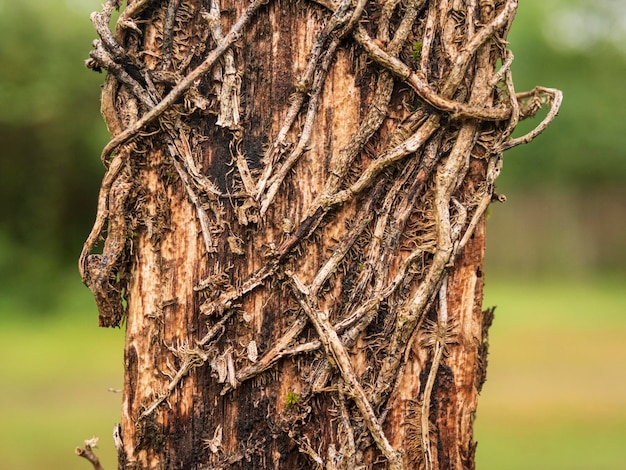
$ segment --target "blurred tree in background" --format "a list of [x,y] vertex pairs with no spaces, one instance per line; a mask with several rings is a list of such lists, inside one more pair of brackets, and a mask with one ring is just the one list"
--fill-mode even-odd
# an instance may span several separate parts
[[[504,208],[495,207],[488,233],[488,272],[522,275],[624,275],[626,263],[626,90],[622,83],[626,74],[626,11],[623,0],[527,0],[520,3],[518,13],[509,38],[511,48],[517,59],[512,67],[518,89],[526,89],[539,82],[558,87],[564,92],[563,106],[549,133],[540,136],[532,145],[515,148],[505,154],[503,170],[497,188],[510,197]],[[518,132],[525,132],[532,122],[522,122]]]
[[97,8],[99,1],[72,1],[54,0],[46,2],[31,0],[12,2],[1,0],[0,6],[0,146],[2,153],[0,164],[0,296],[15,295],[41,309],[47,309],[55,298],[49,294],[50,287],[61,288],[59,270],[66,271],[74,266],[83,239],[93,218],[97,192],[102,171],[97,156],[107,137],[99,112],[99,85],[104,78],[88,71],[83,65],[89,51],[93,31],[88,14]]
[[519,83],[515,86],[521,90],[531,86],[535,77],[543,77],[543,83],[561,86],[566,99],[554,127],[533,145],[512,150],[508,155],[508,166],[502,173],[501,184],[526,190],[539,188],[597,190],[608,186],[624,188],[626,176],[626,134],[624,127],[626,92],[623,82],[626,72],[626,11],[623,0],[528,0],[521,3],[510,37],[511,49],[518,59],[512,67]]
[[[565,97],[559,120],[531,146],[508,151],[498,189],[509,196],[507,207],[494,209],[489,234],[490,269],[499,273],[521,272],[534,275],[540,272],[624,271],[626,263],[626,133],[623,126],[626,121],[626,21],[622,0],[525,0],[521,5],[510,36],[511,48],[518,58],[513,66],[518,90],[530,89],[536,82],[563,89]],[[13,296],[43,312],[53,306],[49,289],[62,289],[68,278],[78,283],[75,264],[82,243],[94,218],[98,187],[103,171],[98,156],[108,137],[99,113],[99,87],[104,77],[87,70],[83,64],[95,36],[88,15],[100,7],[99,0],[0,1],[0,300]]]

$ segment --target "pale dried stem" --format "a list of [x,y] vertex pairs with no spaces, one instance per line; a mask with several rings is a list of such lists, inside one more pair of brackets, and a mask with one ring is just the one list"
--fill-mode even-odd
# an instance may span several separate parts
[[184,186],[190,200],[196,209],[197,214],[207,254],[212,253],[216,251],[216,247],[211,234],[211,223],[205,209],[205,205],[193,189],[192,185],[199,189],[207,196],[221,196],[220,192],[207,178],[200,174],[194,162],[188,140],[182,129],[179,132],[179,136],[176,136],[176,130],[174,126],[168,123],[164,123],[167,133],[166,139],[168,148],[170,153],[170,158]]
[[[460,51],[454,62],[451,70],[447,77],[444,85],[441,90],[441,94],[446,97],[451,96],[463,79],[466,73],[471,60],[481,46],[484,44],[499,31],[509,26],[517,10],[518,0],[507,0],[504,6],[497,16],[476,33]],[[510,112],[510,108],[506,108],[505,115],[493,120],[502,120],[507,119]],[[472,117],[485,120],[492,120],[487,117],[478,115],[472,115],[468,114],[467,117]]]
[[307,437],[300,438],[294,438],[298,444],[298,448],[300,452],[310,457],[316,465],[316,469],[320,470],[324,468],[324,461],[322,457],[313,449]]
[[[257,184],[257,200],[261,197],[272,176],[273,172],[274,166],[285,151],[285,140],[295,121],[299,114],[306,97],[310,92],[315,78],[318,73],[319,63],[326,46],[331,35],[336,28],[340,26],[340,22],[335,19],[339,16],[339,7],[343,6],[342,11],[343,13],[350,2],[344,0],[338,7],[332,6],[333,15],[331,19],[324,29],[319,35],[309,55],[309,59],[307,65],[303,74],[296,85],[296,91],[290,99],[290,105],[277,136],[273,142],[266,157],[266,165],[262,175]],[[312,107],[309,106],[309,113]],[[299,140],[302,142],[302,135]],[[315,113],[316,107],[313,110]]]
[[518,124],[520,117],[520,109],[514,86],[510,69],[506,69],[504,76],[505,82],[512,110],[512,114],[506,128],[499,137],[500,144],[495,146],[494,152],[499,153],[497,148],[511,136]]
[[123,39],[123,30],[129,28],[138,31],[134,21],[134,18],[144,11],[155,0],[138,0],[129,5],[127,5],[120,15],[116,27],[116,38],[120,43]]
[[266,157],[266,165],[263,173],[257,184],[255,193],[257,199],[264,192],[270,177],[273,171],[274,165],[285,151],[287,145],[285,141],[288,133],[299,114],[306,95],[304,92],[296,92],[290,99],[290,106],[284,119],[283,124]]
[[529,143],[546,129],[549,125],[556,117],[562,103],[563,95],[561,91],[553,88],[535,87],[532,91],[516,95],[518,100],[532,96],[543,96],[550,106],[548,113],[538,126],[528,133],[518,138],[508,140],[499,146],[498,151],[502,152],[516,146]]
[[212,181],[206,176],[201,173],[195,160],[192,151],[189,141],[184,129],[180,128],[177,136],[175,126],[168,123],[165,126],[169,135],[169,139],[174,145],[176,151],[172,156],[178,156],[183,167],[189,176],[195,187],[203,194],[211,200],[216,200],[216,198],[222,198],[226,197]]
[[[289,357],[298,354],[315,350],[320,346],[318,344],[316,348],[311,348],[310,343],[308,347],[305,345],[300,345],[291,349],[287,349],[306,327],[307,321],[306,316],[298,316],[290,327],[274,344],[271,349],[264,354],[258,361],[250,365],[239,370],[236,375],[237,383],[242,383],[252,378],[269,369],[283,357]],[[234,389],[230,384],[226,384],[219,394],[224,395]]]
[[275,197],[283,181],[289,172],[307,149],[310,139],[316,117],[318,107],[327,73],[331,62],[334,58],[339,41],[335,39],[330,44],[323,58],[321,67],[318,68],[315,77],[304,123],[298,143],[288,157],[271,177],[267,183],[269,187],[264,198],[260,201],[260,214],[263,215],[268,209]]
[[476,14],[478,13],[478,7],[477,0],[467,0],[466,19],[467,38],[472,38],[475,33],[475,28],[478,22]]
[[114,137],[103,149],[101,157],[103,161],[107,161],[110,154],[118,147],[124,143],[135,138],[142,129],[159,117],[181,98],[186,91],[193,86],[194,82],[210,71],[216,62],[239,38],[243,29],[250,21],[258,9],[263,5],[267,4],[268,0],[254,0],[234,24],[231,29],[221,42],[210,52],[204,61],[186,76],[180,80],[164,98],[131,126]]
[[[234,64],[234,56],[232,48],[228,48],[223,55],[223,65],[222,82],[220,86],[220,94],[219,98],[220,106],[216,125],[230,129],[235,130],[239,128],[239,93],[241,81]],[[219,0],[211,0],[211,5],[209,13],[202,16],[207,20],[214,42],[218,45],[224,41],[221,25],[221,21],[220,4]]]
[[[266,279],[274,275],[278,269],[280,258],[276,258],[271,262],[266,264],[251,275],[237,288],[232,287],[228,289],[219,296],[217,300],[213,301],[207,301],[200,306],[200,311],[205,315],[221,314],[225,310],[231,307],[235,301],[241,298],[245,295],[251,292],[263,284]],[[202,281],[193,288],[198,291],[204,290],[209,285]]]
[[[168,70],[172,64],[173,44],[174,28],[176,20],[176,15],[181,2],[181,0],[168,0],[163,27],[163,32],[161,52],[162,68]],[[133,30],[132,26],[130,26]]]
[[420,10],[424,7],[426,0],[410,0],[407,4],[401,21],[395,32],[394,36],[386,49],[387,53],[397,57],[405,43],[407,38],[414,26],[415,21]]
[[254,199],[256,196],[256,185],[245,155],[241,150],[242,135],[241,131],[236,131],[234,134],[234,139],[231,143],[231,155],[233,146],[235,150],[235,162],[241,178],[246,196]]
[[[367,114],[362,121],[357,132],[355,132],[347,145],[340,151],[336,157],[331,160],[331,166],[330,173],[325,183],[323,194],[333,194],[338,190],[350,167],[354,160],[361,151],[363,147],[380,127],[387,115],[390,100],[394,85],[394,81],[390,73],[383,71],[378,76],[376,92]],[[321,205],[321,201],[318,197],[307,212],[307,216],[312,216]]]
[[113,9],[117,7],[117,0],[108,0],[103,6],[101,12],[93,12],[90,18],[104,45],[108,51],[112,54],[116,61],[125,62],[129,62],[130,60],[124,48],[120,44],[116,38],[114,38],[109,27],[109,23],[111,19]]
[[[490,86],[494,87],[504,78],[506,74],[510,74],[511,66],[514,60],[514,56],[512,52],[506,49],[502,64],[500,68],[489,81]],[[509,96],[515,96],[515,92],[513,94]],[[511,103],[512,107],[514,105]]]
[[[425,470],[432,470],[434,465],[430,440],[430,406],[432,391],[446,345],[445,340],[438,335],[434,347],[433,357],[424,390],[422,399],[421,414],[420,418],[421,420],[422,448],[424,453]],[[437,327],[438,331],[446,331],[448,327],[447,296],[447,277],[443,278],[439,292],[439,302],[438,323]]]
[[390,21],[393,14],[396,8],[401,0],[387,0],[382,7],[380,17],[377,24],[378,28],[377,33],[377,39],[383,43],[387,43],[389,40],[389,33]]
[[82,449],[78,446],[74,451],[78,456],[83,458],[89,462],[93,467],[94,470],[104,470],[104,467],[100,464],[100,460],[91,447],[85,443],[85,447],[86,448]]
[[97,444],[98,438],[94,438],[85,441],[84,445],[84,449],[77,447],[75,450],[76,455],[85,459],[92,465],[94,470],[104,470],[96,454],[94,453],[93,448],[95,448]]
[[399,470],[403,468],[402,460],[400,456],[393,448],[388,441],[369,401],[353,369],[349,356],[335,330],[329,322],[327,313],[317,310],[314,306],[307,289],[303,287],[294,274],[290,274],[290,284],[292,292],[315,328],[327,354],[329,360],[335,363],[349,392],[354,400],[366,425],[370,432],[375,443],[387,460],[391,470]]
[[343,453],[343,457],[345,460],[344,468],[351,469],[356,469],[356,449],[354,435],[354,431],[351,424],[351,418],[346,406],[343,388],[344,384],[341,384],[338,388],[338,399],[341,415],[341,421],[343,428],[343,433],[345,434],[347,441],[347,449],[342,446]]
[[431,63],[430,59],[431,55],[432,47],[435,36],[435,25],[437,18],[437,2],[430,2],[429,8],[427,13],[423,36],[422,37],[422,45],[420,53],[420,69],[426,79],[428,79],[429,71],[430,73],[429,67]]
[[[199,350],[194,350],[182,363],[180,367],[167,385],[164,393],[160,394],[154,401],[148,405],[140,415],[139,419],[145,418],[152,414],[161,404],[167,400],[175,388],[181,383],[182,379],[188,375],[191,370],[204,364],[209,360],[209,355],[203,351]],[[207,333],[201,340],[197,342],[198,346],[205,346],[222,332],[224,331],[224,326],[234,313],[233,309],[224,315],[216,324],[211,327]]]
[[[371,198],[368,202],[363,211],[365,215],[359,219],[357,225],[344,236],[324,265],[321,267],[311,283],[310,288],[310,295],[317,296],[320,290],[329,278],[329,277],[335,273],[339,265],[356,241],[373,219],[374,212],[373,208],[373,204],[377,198]],[[379,190],[375,192],[380,193],[380,189],[382,189],[382,185],[379,185]]]
[[94,48],[89,55],[100,67],[105,68],[108,72],[112,74],[121,82],[127,85],[133,94],[150,109],[156,104],[152,97],[139,82],[129,75],[125,68],[114,60],[109,51],[104,46],[102,40],[97,40],[93,42]]
[[[413,72],[408,66],[398,59],[390,55],[375,44],[363,27],[357,27],[354,36],[357,41],[376,62],[388,69],[407,83],[424,101],[440,111],[450,113],[455,119],[468,118],[497,121],[507,119],[510,115],[510,109],[506,107],[486,107],[458,102],[448,98],[456,88],[462,79],[469,61],[472,56],[466,52],[467,60],[453,69],[455,74],[451,73],[441,93],[437,93],[427,82],[424,73],[420,71]],[[486,41],[490,36],[482,38]]]
[[103,178],[98,198],[97,211],[96,219],[88,237],[85,242],[79,258],[79,271],[82,279],[85,280],[87,271],[86,268],[87,257],[91,252],[104,228],[104,225],[109,216],[109,197],[111,188],[113,184],[126,167],[130,156],[130,149],[124,149],[115,156]]
[[456,0],[451,6],[448,0],[441,0],[438,2],[438,8],[439,12],[438,17],[439,21],[440,41],[442,48],[443,55],[449,60],[457,55],[458,47],[453,41],[456,28],[453,13],[457,9]]
[[[362,14],[368,0],[359,0],[352,14],[348,16],[345,11],[350,3],[348,0],[344,0],[331,18],[327,27],[328,31],[319,37],[329,36],[338,30],[337,34],[329,43],[320,63],[315,72],[305,120],[298,143],[294,149],[276,172],[268,180],[269,187],[265,196],[262,200],[260,206],[260,215],[264,214],[274,199],[283,181],[289,172],[304,153],[308,147],[324,85],[329,68],[335,57],[336,51],[343,38],[354,26]],[[264,182],[260,186],[265,187]]]
[[499,175],[501,167],[501,155],[492,155],[489,160],[487,170],[486,178],[484,186],[484,192],[465,231],[456,248],[456,254],[460,253],[464,248],[471,238],[477,225],[487,209],[491,201],[493,189],[495,181]]
[[377,175],[390,166],[408,155],[417,151],[433,134],[439,127],[440,118],[436,115],[432,115],[426,120],[412,136],[380,158],[371,163],[363,172],[357,181],[348,188],[331,195],[323,195],[320,199],[320,203],[323,208],[327,210],[338,204],[342,204],[350,200],[365,189],[371,186]]
[[[216,251],[210,229],[210,221],[201,201],[194,191],[191,186],[190,179],[187,173],[181,164],[177,159],[172,157],[171,161],[176,169],[183,184],[190,200],[195,207],[200,225],[206,252],[211,253]],[[175,155],[178,151],[173,143],[169,145],[171,155]]]

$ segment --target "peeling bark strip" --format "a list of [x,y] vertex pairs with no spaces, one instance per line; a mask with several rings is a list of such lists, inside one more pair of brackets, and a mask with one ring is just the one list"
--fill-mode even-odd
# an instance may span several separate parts
[[[79,259],[82,278],[95,295],[102,326],[117,326],[126,319],[125,374],[122,419],[116,441],[121,469],[375,468],[437,469],[474,468],[473,418],[486,367],[486,332],[493,314],[481,311],[486,209],[491,201],[504,150],[532,140],[549,125],[560,107],[561,92],[541,87],[516,95],[510,70],[513,56],[506,48],[506,37],[517,7],[516,0],[317,0],[294,2],[286,0],[129,0],[112,32],[108,24],[119,1],[110,0],[91,18],[99,35],[87,65],[108,72],[102,95],[102,113],[113,138],[101,153],[107,169],[99,196],[97,218]],[[544,121],[526,136],[511,138],[518,121],[533,115],[544,105],[550,108]]]

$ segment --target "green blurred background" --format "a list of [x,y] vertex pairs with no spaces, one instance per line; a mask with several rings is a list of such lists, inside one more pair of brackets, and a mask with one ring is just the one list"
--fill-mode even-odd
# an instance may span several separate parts
[[[488,379],[481,397],[475,428],[478,469],[626,469],[626,69],[626,2],[622,0],[522,0],[510,38],[517,90],[522,91],[539,84],[563,89],[565,98],[560,115],[547,132],[530,145],[507,152],[497,191],[508,196],[508,203],[492,207],[489,224],[485,306],[498,305],[491,336]],[[99,114],[99,86],[104,78],[82,66],[95,36],[88,18],[90,12],[99,9],[101,0],[0,1],[0,359],[0,469],[81,469],[89,465],[73,455],[73,448],[94,435],[101,436],[100,455],[106,468],[115,468],[111,431],[119,416],[120,396],[107,390],[121,388],[123,331],[97,329],[96,311],[88,290],[81,285],[74,265],[94,218],[98,186],[103,173],[98,156],[108,137]]]

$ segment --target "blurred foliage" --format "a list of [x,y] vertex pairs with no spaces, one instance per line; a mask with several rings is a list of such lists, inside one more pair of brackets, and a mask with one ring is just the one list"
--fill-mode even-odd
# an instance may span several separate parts
[[49,293],[59,288],[58,269],[74,263],[94,215],[97,193],[103,170],[98,158],[99,150],[106,142],[107,134],[99,112],[99,87],[103,77],[87,70],[83,64],[95,35],[89,19],[89,12],[99,8],[100,1],[46,1],[26,0],[15,2],[0,0],[0,146],[0,295],[16,294],[38,310],[47,310],[51,301]]
[[[513,149],[505,154],[505,164],[499,184],[504,187],[533,189],[539,186],[561,189],[579,188],[596,190],[609,186],[623,186],[626,179],[626,133],[623,126],[626,121],[626,88],[622,85],[626,72],[626,22],[619,23],[616,19],[623,18],[623,0],[594,0],[528,0],[520,3],[518,13],[509,36],[510,46],[516,58],[512,68],[517,91],[525,91],[537,85],[559,88],[564,92],[564,101],[559,115],[546,132],[529,145]],[[527,130],[532,123],[521,123],[519,130]],[[580,15],[585,21],[575,21]]]
[[[56,273],[63,268],[74,268],[79,251],[94,219],[98,187],[103,173],[98,154],[108,138],[99,112],[99,90],[104,76],[86,70],[84,63],[96,34],[89,20],[89,13],[100,8],[101,0],[23,0],[19,2],[0,1],[0,179],[0,296],[13,293],[43,312],[50,306],[49,292],[63,288]],[[626,88],[622,84],[626,71],[626,33],[617,19],[620,0],[575,0],[527,0],[520,3],[518,16],[510,35],[511,48],[516,56],[513,69],[518,92],[540,85],[562,88],[566,99],[559,117],[548,130],[529,146],[513,149],[505,155],[505,166],[497,188],[506,191],[532,191],[536,189],[602,191],[606,186],[622,187],[626,176],[626,133],[622,130],[626,117]],[[520,133],[530,125],[522,123]]]

